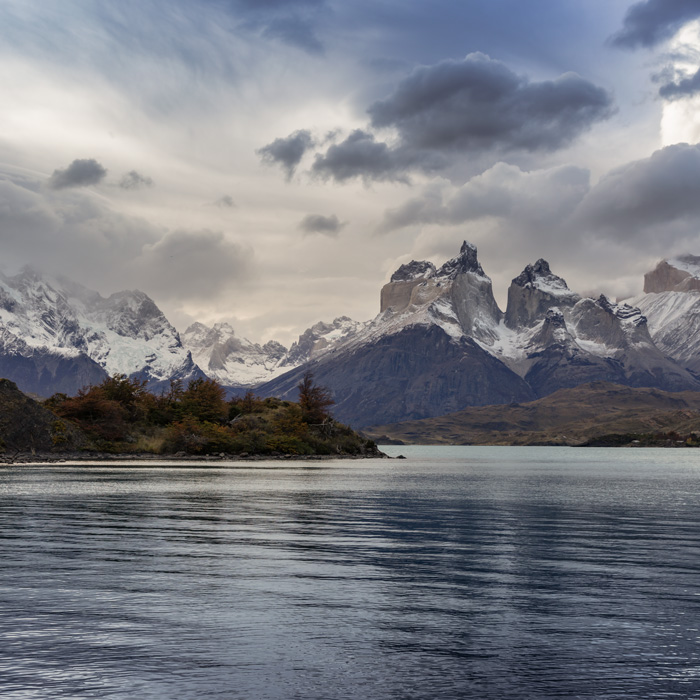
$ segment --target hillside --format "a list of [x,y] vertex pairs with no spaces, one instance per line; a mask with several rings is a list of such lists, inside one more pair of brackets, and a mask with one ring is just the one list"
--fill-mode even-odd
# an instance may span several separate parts
[[0,452],[11,455],[20,452],[49,452],[78,449],[86,444],[86,438],[77,427],[59,417],[20,391],[12,381],[0,378]]
[[634,434],[678,432],[682,435],[700,431],[700,392],[689,391],[673,393],[651,388],[633,388],[605,382],[595,382],[572,388],[562,389],[544,398],[530,402],[469,408],[439,417],[375,426],[363,431],[378,442],[394,441],[409,444],[452,444],[519,445],[546,444],[576,445],[607,434]]

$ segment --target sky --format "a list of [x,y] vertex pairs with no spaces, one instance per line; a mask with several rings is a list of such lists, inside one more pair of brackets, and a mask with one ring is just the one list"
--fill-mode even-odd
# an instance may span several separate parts
[[366,321],[378,313],[380,288],[398,266],[413,259],[440,263],[457,253],[463,239],[473,242],[503,308],[509,283],[526,265],[544,257],[575,292],[622,298],[641,292],[644,273],[662,258],[700,249],[700,0],[352,0],[119,0],[0,0],[0,269],[11,275],[25,265],[71,278],[103,294],[138,288],[150,295],[180,332],[193,322],[230,322],[239,335],[260,343],[275,339],[289,345],[307,326],[343,315]]

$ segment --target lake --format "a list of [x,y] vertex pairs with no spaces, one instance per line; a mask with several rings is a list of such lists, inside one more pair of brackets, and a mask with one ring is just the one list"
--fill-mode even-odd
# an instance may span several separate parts
[[4,700],[65,698],[172,699],[519,698],[700,698],[700,450],[400,446],[383,448],[408,459],[311,462],[265,462],[205,465],[0,466],[0,695]]

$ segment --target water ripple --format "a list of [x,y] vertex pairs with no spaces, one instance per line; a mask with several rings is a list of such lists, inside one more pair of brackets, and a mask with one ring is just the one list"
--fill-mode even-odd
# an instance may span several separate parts
[[308,467],[261,463],[262,468],[8,467],[0,469],[0,693],[9,700],[69,698],[325,698],[679,698],[700,697],[700,479],[700,470],[683,451],[416,449],[407,462],[336,462]]

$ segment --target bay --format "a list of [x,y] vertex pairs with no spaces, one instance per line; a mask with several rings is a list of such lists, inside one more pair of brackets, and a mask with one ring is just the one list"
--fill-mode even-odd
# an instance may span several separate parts
[[383,448],[408,459],[313,462],[265,462],[206,465],[166,464],[3,466],[0,470],[0,696],[7,699],[158,698],[683,698],[700,697],[700,451],[689,449],[606,449],[400,446]]

